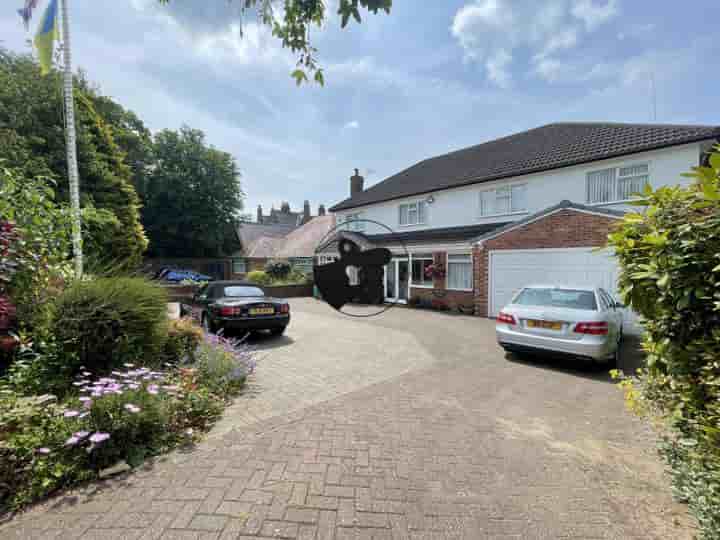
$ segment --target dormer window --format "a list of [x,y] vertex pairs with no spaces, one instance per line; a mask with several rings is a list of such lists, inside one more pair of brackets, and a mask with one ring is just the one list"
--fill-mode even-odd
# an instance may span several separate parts
[[402,204],[399,207],[399,225],[404,226],[427,224],[427,203],[424,201],[412,202],[414,203]]

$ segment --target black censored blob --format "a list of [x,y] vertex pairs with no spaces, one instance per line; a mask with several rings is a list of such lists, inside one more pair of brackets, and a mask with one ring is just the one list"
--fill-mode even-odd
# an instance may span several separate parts
[[[325,237],[316,250],[314,269],[315,283],[324,301],[337,310],[347,315],[366,317],[382,313],[394,304],[385,304],[384,269],[391,262],[393,255],[389,249],[381,247],[373,247],[369,238],[362,234],[341,230],[336,228]],[[364,306],[362,313],[354,313],[344,308],[350,304]],[[394,234],[386,225],[369,220],[363,220],[381,227]],[[401,250],[407,255],[405,248],[401,245]]]

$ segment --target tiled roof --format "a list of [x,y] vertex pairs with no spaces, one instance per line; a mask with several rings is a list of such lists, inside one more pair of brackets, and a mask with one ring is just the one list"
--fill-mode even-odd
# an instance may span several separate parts
[[324,216],[319,216],[312,219],[307,223],[288,234],[279,250],[276,256],[280,258],[305,257],[313,257],[316,249],[321,241],[325,238],[335,225],[335,215],[328,214]]
[[363,235],[364,238],[376,245],[404,242],[458,241],[466,241],[488,233],[508,224],[506,223],[491,223],[478,225],[453,227],[385,234]]
[[330,210],[335,211],[455,187],[548,170],[650,150],[720,137],[720,126],[667,125],[659,124],[569,123],[555,123],[424,160],[337,204]]

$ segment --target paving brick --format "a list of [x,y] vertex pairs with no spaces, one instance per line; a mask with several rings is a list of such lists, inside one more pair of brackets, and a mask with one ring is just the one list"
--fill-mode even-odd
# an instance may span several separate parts
[[288,521],[303,523],[313,524],[317,522],[318,518],[318,511],[313,509],[303,508],[289,508],[287,511],[284,519]]
[[299,531],[299,525],[296,523],[291,523],[283,521],[272,521],[266,520],[263,524],[260,534],[263,536],[275,538],[283,538],[296,539]]

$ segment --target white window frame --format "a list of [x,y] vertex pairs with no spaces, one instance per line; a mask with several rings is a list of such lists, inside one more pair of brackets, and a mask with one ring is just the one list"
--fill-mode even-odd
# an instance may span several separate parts
[[410,254],[409,262],[410,278],[410,286],[416,288],[432,289],[434,286],[433,279],[430,279],[430,284],[418,284],[413,281],[413,262],[415,259],[420,260],[430,260],[434,265],[434,258],[432,253],[423,252],[423,253],[414,254]]
[[[446,290],[462,291],[467,292],[472,292],[474,289],[474,263],[472,253],[462,253],[454,252],[456,253],[446,252],[446,262],[445,266],[446,272],[445,282],[446,286]],[[463,256],[468,257],[471,269],[470,275],[471,277],[470,284],[470,288],[454,288],[449,286],[450,280],[449,281],[450,267],[450,255],[459,256]]]
[[652,175],[651,162],[647,161],[640,162],[623,163],[621,164],[592,170],[585,172],[585,189],[586,195],[585,200],[587,205],[592,206],[600,206],[607,205],[624,204],[643,199],[643,197],[635,197],[627,199],[613,199],[609,201],[594,202],[590,202],[589,197],[589,191],[588,176],[593,173],[610,170],[614,170],[614,180],[612,188],[613,195],[617,198],[619,180],[623,178],[631,178],[638,175],[630,175],[620,176],[620,169],[641,166],[647,166],[648,185],[652,185]]
[[[232,260],[232,273],[235,274],[246,274],[248,266],[247,261],[245,257],[233,257]],[[240,272],[236,271],[236,267],[235,264],[242,262],[243,268],[244,266],[244,271]]]
[[[478,195],[478,218],[482,219],[491,217],[526,214],[528,213],[527,202],[527,182],[516,183],[500,185],[487,189],[481,190]],[[503,189],[507,189],[509,193],[508,197],[509,201],[508,210],[507,212],[498,212],[486,214],[482,212],[483,208],[482,201],[483,194],[492,192],[495,193],[497,199],[497,191]],[[525,187],[526,209],[512,211],[512,188],[516,188],[519,187]]]
[[[429,204],[424,200],[412,201],[414,202],[401,203],[398,207],[398,226],[405,227],[421,225],[426,225],[428,222]],[[403,224],[401,220],[402,210],[403,207],[407,207],[408,223]],[[414,212],[416,217],[416,221],[412,222],[410,220],[411,207],[414,207]],[[424,219],[420,221],[420,205],[424,205]]]
[[365,224],[362,211],[357,213],[347,214],[344,217],[344,221],[345,229],[349,231],[356,232],[365,232]]

